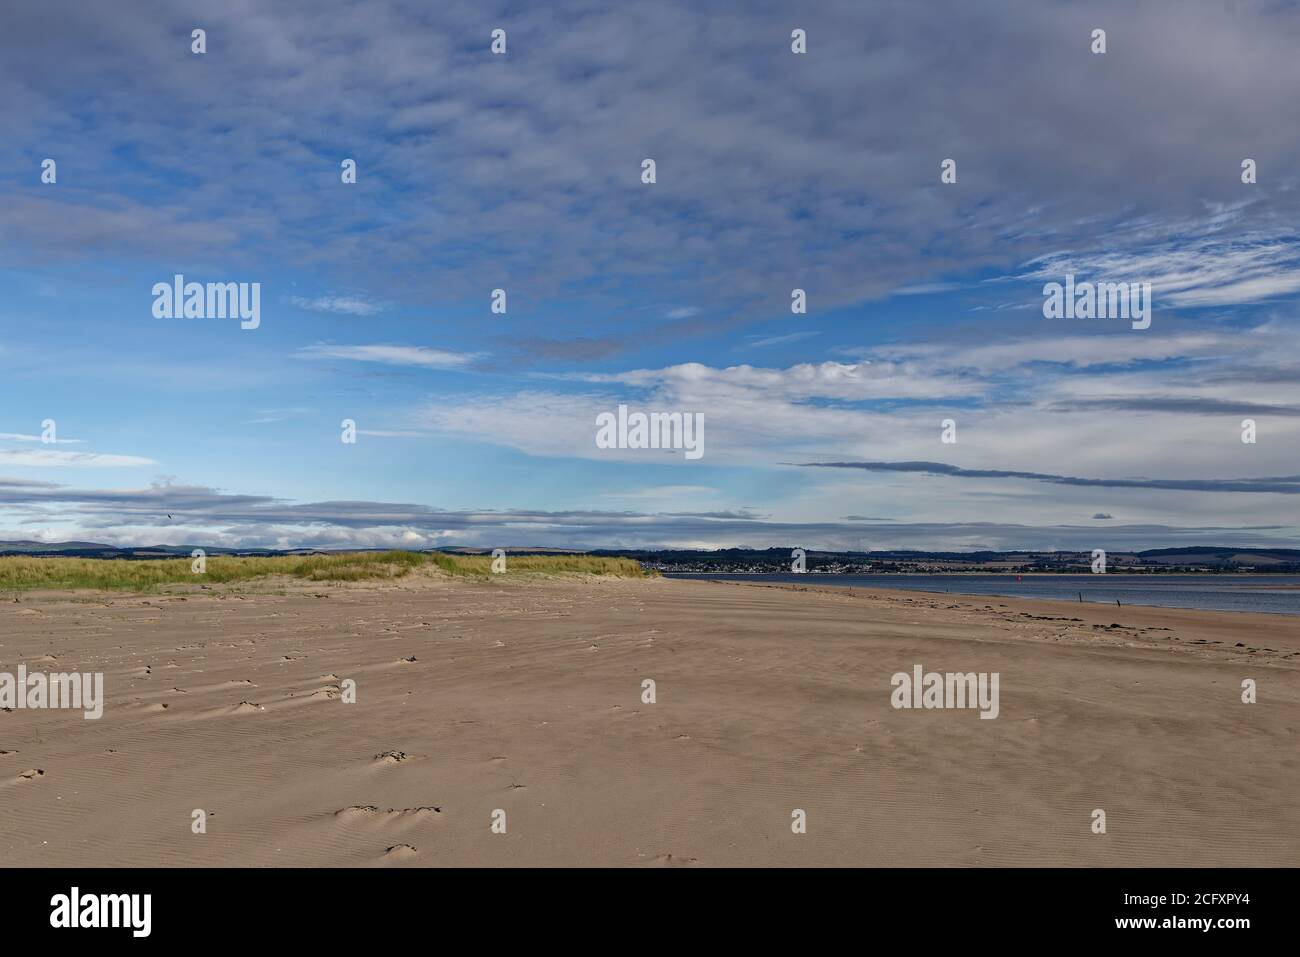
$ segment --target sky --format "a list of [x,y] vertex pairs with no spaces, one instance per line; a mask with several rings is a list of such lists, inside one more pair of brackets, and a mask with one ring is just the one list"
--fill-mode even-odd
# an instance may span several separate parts
[[[1280,2],[698,3],[294,2],[44,2],[6,4],[0,62],[0,539],[247,547],[795,547],[835,549],[1125,549],[1204,544],[1300,546],[1300,138],[1296,134],[1300,8]],[[1151,322],[1044,315],[1044,286],[1076,281],[1151,283]],[[598,447],[597,416],[619,409],[703,416],[703,451]],[[261,284],[258,327],[222,318],[158,318],[153,287],[185,281]]]

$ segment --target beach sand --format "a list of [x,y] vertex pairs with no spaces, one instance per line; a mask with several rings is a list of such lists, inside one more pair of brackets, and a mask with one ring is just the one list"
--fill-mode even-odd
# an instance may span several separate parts
[[[0,605],[0,671],[104,671],[108,704],[97,722],[76,711],[0,711],[0,852],[6,865],[705,866],[1295,865],[1300,862],[1300,625],[1297,618],[920,593],[657,580],[518,581],[422,578],[381,585],[268,584],[147,596],[27,594]],[[924,670],[999,673],[999,717],[983,721],[976,710],[897,710],[891,706],[891,674]],[[1243,704],[1241,682],[1255,679],[1259,703]],[[191,833],[194,810],[207,812],[206,834]],[[1106,834],[1092,833],[1093,809],[1105,810]],[[642,680],[655,681],[656,703],[642,703]],[[807,833],[792,833],[794,810],[806,812]],[[342,700],[345,678],[356,681],[357,703]],[[492,833],[494,810],[505,811],[506,833]]]

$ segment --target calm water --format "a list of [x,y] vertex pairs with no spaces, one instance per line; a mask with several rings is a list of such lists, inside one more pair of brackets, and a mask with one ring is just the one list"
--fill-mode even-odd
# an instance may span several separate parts
[[814,586],[873,587],[1043,599],[1077,600],[1081,593],[1084,602],[1133,604],[1178,608],[1261,612],[1300,615],[1300,575],[1180,575],[1136,576],[1115,574],[1054,576],[1024,576],[1018,583],[1014,575],[869,575],[787,574],[737,575],[670,574],[665,577],[800,584]]

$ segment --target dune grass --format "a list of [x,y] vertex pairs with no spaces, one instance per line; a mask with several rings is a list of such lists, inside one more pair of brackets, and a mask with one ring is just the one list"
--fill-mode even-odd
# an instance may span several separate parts
[[454,555],[443,553],[429,553],[430,560],[441,571],[454,576],[484,578],[505,578],[512,575],[531,576],[593,575],[629,578],[653,577],[656,573],[646,570],[634,559],[577,555],[506,555],[506,572],[502,575],[494,575],[491,570],[493,560],[490,555]]
[[648,577],[637,561],[628,559],[565,555],[507,556],[507,575],[492,575],[492,557],[397,551],[261,557],[208,556],[204,574],[193,573],[191,558],[144,560],[11,556],[0,557],[0,591],[24,591],[36,589],[84,589],[149,592],[163,585],[236,583],[277,575],[315,582],[365,581],[401,578],[420,568],[430,573],[482,579],[579,575],[598,575],[631,578]]

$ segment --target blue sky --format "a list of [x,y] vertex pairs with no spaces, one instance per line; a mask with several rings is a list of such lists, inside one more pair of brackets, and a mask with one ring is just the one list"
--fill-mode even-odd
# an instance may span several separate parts
[[[255,546],[793,546],[839,548],[1115,548],[1217,543],[1296,546],[1300,484],[1299,218],[1293,109],[1300,17],[1292,3],[1008,4],[748,4],[730,11],[687,3],[514,5],[375,2],[177,4],[128,1],[111,5],[48,3],[10,11],[0,54],[0,538]],[[1153,284],[1153,324],[1044,318],[1042,287],[1067,275]],[[704,414],[706,454],[596,448],[595,416],[618,407]],[[261,324],[153,317],[151,288],[179,273],[194,281],[261,283]],[[808,313],[791,314],[791,289],[807,290]],[[506,54],[490,53],[492,29],[507,30]],[[357,444],[340,442],[341,420],[357,421]],[[957,159],[957,182],[939,182],[943,159]],[[807,30],[808,53],[790,52],[794,28]],[[57,160],[57,183],[41,183],[43,159]],[[206,30],[207,53],[191,53],[192,29]],[[339,181],[345,158],[357,160],[357,183]],[[1257,442],[1241,442],[1242,419],[1257,421]],[[56,421],[58,443],[40,442],[44,419]],[[1242,159],[1256,161],[1258,182],[1242,183]],[[504,316],[489,309],[495,288],[508,294]],[[1107,52],[1090,52],[1095,28],[1106,29]],[[657,182],[640,181],[644,158],[656,160]],[[939,441],[947,418],[957,422],[957,443]]]

